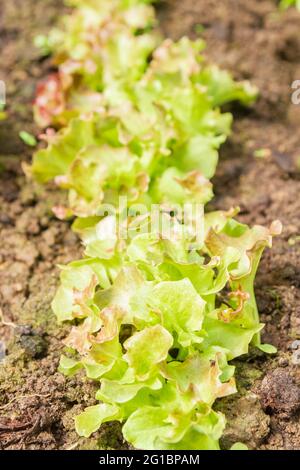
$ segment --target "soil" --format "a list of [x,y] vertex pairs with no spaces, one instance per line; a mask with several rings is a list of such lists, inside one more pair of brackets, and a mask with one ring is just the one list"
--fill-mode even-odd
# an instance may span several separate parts
[[[200,25],[204,26],[203,35],[207,42],[206,56],[209,60],[231,71],[237,79],[248,79],[260,89],[260,98],[249,111],[235,105],[230,108],[235,118],[232,136],[222,150],[221,160],[214,182],[216,196],[211,207],[225,209],[240,205],[240,220],[252,224],[268,224],[279,217],[284,225],[283,234],[275,240],[273,249],[265,252],[256,281],[256,293],[262,321],[266,324],[262,339],[278,347],[278,354],[271,357],[256,351],[236,362],[239,394],[218,403],[218,407],[226,413],[228,424],[221,443],[224,449],[239,440],[256,449],[300,449],[300,167],[300,107],[291,103],[292,82],[300,77],[300,14],[293,9],[280,14],[273,0],[166,0],[157,8],[164,34],[176,39],[183,35],[196,37]],[[17,136],[21,129],[38,134],[33,122],[31,106],[36,84],[51,68],[51,60],[41,58],[31,42],[35,34],[47,32],[63,12],[62,0],[0,0],[0,79],[7,83],[8,120],[0,124],[0,297],[2,321],[0,331],[0,449],[83,449],[126,448],[117,424],[106,425],[89,440],[78,438],[74,430],[73,416],[86,406],[94,403],[95,385],[80,375],[73,378],[66,378],[56,371],[62,347],[61,342],[68,328],[56,324],[50,305],[58,280],[58,270],[55,266],[81,257],[80,245],[67,223],[55,220],[50,208],[65,196],[50,187],[41,188],[25,180],[20,162],[30,159],[31,153]]]

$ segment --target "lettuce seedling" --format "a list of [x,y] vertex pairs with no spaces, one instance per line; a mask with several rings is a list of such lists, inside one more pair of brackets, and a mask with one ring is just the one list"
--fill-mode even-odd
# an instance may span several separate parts
[[[60,370],[70,375],[83,367],[89,378],[99,380],[101,386],[96,396],[103,404],[89,408],[76,418],[76,429],[79,434],[87,437],[107,420],[126,421],[123,429],[124,437],[138,449],[216,449],[225,424],[224,416],[212,409],[215,399],[235,393],[234,368],[228,361],[247,353],[250,342],[259,343],[259,333],[263,326],[259,321],[253,290],[253,281],[259,259],[265,246],[269,246],[275,229],[274,224],[269,230],[258,227],[251,229],[234,221],[229,214],[222,212],[208,214],[205,220],[207,231],[204,243],[192,254],[188,248],[194,238],[183,240],[180,259],[177,241],[161,237],[161,232],[137,235],[121,252],[116,248],[108,261],[99,257],[73,263],[63,268],[60,288],[53,303],[53,308],[60,321],[81,318],[80,324],[73,327],[64,344],[77,353],[72,360],[62,356]],[[110,279],[109,287],[101,288]]]
[[218,149],[230,132],[232,117],[230,113],[222,113],[219,107],[230,99],[239,99],[246,103],[252,102],[257,92],[246,83],[236,84],[226,72],[218,72],[216,68],[202,68],[199,52],[203,45],[184,38],[177,43],[167,40],[156,50],[145,74],[140,80],[127,86],[127,91],[120,94],[115,82],[104,90],[105,109],[83,114],[72,119],[69,124],[55,135],[50,135],[48,148],[38,151],[34,158],[32,169],[34,176],[43,182],[56,178],[56,182],[69,190],[70,207],[74,214],[82,217],[96,215],[108,203],[115,203],[121,193],[136,204],[197,202],[205,203],[212,198],[211,184],[207,181],[214,175],[218,159]]

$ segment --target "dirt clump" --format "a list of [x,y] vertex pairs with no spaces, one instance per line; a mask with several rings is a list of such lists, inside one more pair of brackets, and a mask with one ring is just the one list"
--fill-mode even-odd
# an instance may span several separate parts
[[289,372],[281,368],[277,368],[266,375],[262,381],[260,388],[260,397],[263,408],[271,414],[276,413],[287,416],[290,416],[296,413],[300,407],[300,388],[295,383]]

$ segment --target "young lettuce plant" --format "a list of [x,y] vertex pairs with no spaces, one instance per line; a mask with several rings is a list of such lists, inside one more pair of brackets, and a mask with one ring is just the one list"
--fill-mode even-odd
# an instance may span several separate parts
[[[135,235],[123,250],[119,248],[117,239],[109,259],[89,258],[84,261],[72,263],[63,269],[61,279],[62,283],[52,305],[60,321],[82,318],[80,325],[74,326],[64,343],[79,355],[61,358],[60,370],[69,376],[83,367],[88,377],[100,381],[101,385],[96,397],[103,403],[88,408],[76,418],[76,429],[80,435],[88,437],[105,421],[118,420],[125,423],[123,430],[124,437],[138,449],[218,449],[218,441],[226,424],[223,414],[215,412],[212,407],[216,399],[235,393],[234,368],[228,361],[248,352],[248,346],[253,339],[258,345],[260,331],[263,325],[259,323],[253,290],[253,281],[259,259],[265,246],[270,246],[272,233],[278,229],[274,224],[269,231],[258,226],[251,229],[233,220],[230,213],[217,212],[206,215],[204,242],[191,251],[195,236],[191,231],[178,240],[159,231]],[[98,232],[102,240],[111,243],[111,236],[105,225],[108,221],[102,218]],[[171,222],[174,234],[178,233],[181,225],[175,217]]]
[[[218,449],[226,418],[212,408],[216,399],[235,393],[234,367],[227,362],[248,352],[249,343],[260,347],[260,332],[263,326],[259,321],[253,286],[255,275],[262,252],[280,230],[280,224],[276,222],[268,229],[256,226],[251,229],[233,219],[238,211],[199,213],[199,209],[212,198],[211,179],[215,172],[219,148],[230,133],[232,115],[219,110],[222,105],[235,99],[247,105],[255,100],[256,92],[248,83],[235,83],[228,73],[206,63],[201,55],[204,43],[183,38],[177,42],[165,40],[158,46],[159,36],[155,29],[155,16],[149,0],[79,0],[71,2],[77,7],[65,22],[65,28],[50,35],[49,46],[54,49],[59,72],[40,88],[35,107],[36,120],[43,126],[62,127],[58,132],[48,128],[44,136],[49,145],[35,154],[30,173],[42,183],[54,180],[57,185],[68,190],[69,206],[54,208],[60,218],[75,216],[73,228],[84,244],[84,258],[61,267],[61,284],[53,302],[53,309],[59,321],[73,321],[73,326],[64,344],[68,347],[60,362],[60,370],[69,376],[83,369],[89,378],[99,381],[98,405],[88,408],[75,419],[79,435],[88,437],[107,421],[117,420],[123,423],[123,435],[134,447],[142,449]],[[158,219],[153,224],[153,207],[158,207]],[[192,210],[186,219],[182,208],[187,205]],[[119,206],[120,195],[126,203]]]
[[[144,76],[121,93],[113,84],[106,100],[105,109],[83,114],[72,119],[60,132],[46,135],[49,145],[47,149],[40,150],[34,157],[32,172],[42,183],[52,179],[69,191],[70,211],[80,217],[96,215],[105,203],[116,203],[120,195],[125,194],[129,202],[146,204],[157,203],[184,203],[186,198],[198,202],[207,202],[212,195],[208,181],[214,174],[218,158],[218,149],[230,132],[232,117],[230,113],[221,113],[219,106],[233,99],[238,99],[246,104],[252,102],[257,92],[247,83],[236,84],[227,73],[210,66],[203,66],[199,52],[203,43],[194,43],[184,38],[177,43],[167,40],[153,52],[153,58]],[[191,193],[197,193],[196,199]]]

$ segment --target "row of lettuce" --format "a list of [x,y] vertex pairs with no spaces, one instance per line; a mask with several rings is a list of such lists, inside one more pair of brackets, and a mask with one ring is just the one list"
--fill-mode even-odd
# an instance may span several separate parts
[[263,326],[259,321],[253,287],[257,267],[264,248],[271,245],[272,236],[280,232],[280,223],[275,221],[269,229],[258,226],[251,228],[234,220],[237,209],[202,214],[202,208],[213,196],[211,180],[217,165],[219,148],[230,133],[232,115],[221,111],[220,107],[233,99],[249,106],[256,98],[256,90],[247,83],[235,83],[227,72],[208,64],[201,53],[204,47],[202,40],[192,41],[185,37],[177,42],[162,39],[158,31],[153,5],[147,0],[72,0],[73,11],[64,18],[64,26],[40,41],[46,53],[52,50],[58,71],[40,85],[35,105],[35,117],[41,127],[47,128],[43,136],[48,146],[36,153],[30,171],[37,180],[44,183],[53,180],[60,187],[68,191],[68,206],[53,208],[59,218],[75,218],[72,227],[82,240],[85,256],[61,268],[61,283],[53,302],[53,308],[59,321],[73,324],[65,341],[66,350],[60,361],[60,370],[69,376],[83,370],[88,378],[100,382],[96,398],[101,402],[84,410],[74,421],[79,435],[88,437],[105,422],[118,420],[123,423],[123,436],[130,444],[139,449],[217,449],[225,426],[225,416],[213,408],[216,399],[236,393],[234,366],[227,362],[246,353],[251,343],[266,351],[273,350],[267,345],[261,345],[260,332]]

